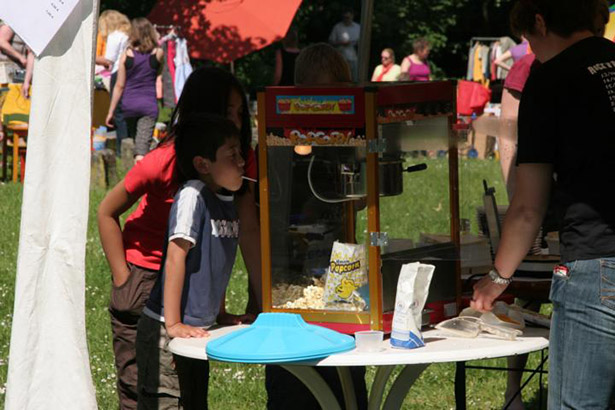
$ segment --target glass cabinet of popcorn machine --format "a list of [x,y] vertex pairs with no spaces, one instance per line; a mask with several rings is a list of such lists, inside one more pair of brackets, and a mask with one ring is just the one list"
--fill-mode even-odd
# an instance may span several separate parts
[[458,243],[457,148],[451,131],[455,112],[455,84],[451,82],[385,84],[377,87],[302,88],[296,87],[271,87],[258,94],[259,166],[259,190],[264,312],[298,312],[308,321],[348,333],[368,329],[390,330],[398,276],[402,263],[425,261],[436,265],[428,300],[458,303],[459,284]]

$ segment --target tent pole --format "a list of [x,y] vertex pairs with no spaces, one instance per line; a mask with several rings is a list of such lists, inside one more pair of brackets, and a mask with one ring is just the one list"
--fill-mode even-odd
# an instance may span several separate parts
[[361,28],[359,44],[359,83],[365,83],[368,79],[369,62],[371,39],[372,20],[373,14],[373,0],[362,0],[361,15]]

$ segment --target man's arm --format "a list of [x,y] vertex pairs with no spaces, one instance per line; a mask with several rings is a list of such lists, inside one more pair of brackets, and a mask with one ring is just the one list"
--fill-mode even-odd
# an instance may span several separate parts
[[[553,168],[552,164],[522,164],[517,167],[517,186],[510,206],[505,217],[502,235],[495,259],[494,266],[501,276],[505,278],[510,278],[527,254],[534,241],[542,223],[548,204],[552,181]],[[486,276],[475,285],[471,307],[482,311],[491,310],[494,300],[506,289],[506,285],[498,285]]]
[[0,26],[0,51],[19,64],[22,68],[26,67],[27,60],[26,56],[20,53],[12,46],[11,42],[15,34],[11,28],[5,24],[6,25]]

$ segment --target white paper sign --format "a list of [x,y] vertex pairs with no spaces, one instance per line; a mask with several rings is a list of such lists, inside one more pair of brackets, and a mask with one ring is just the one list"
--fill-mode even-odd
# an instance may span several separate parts
[[24,41],[37,56],[41,54],[66,20],[75,7],[79,0],[0,0],[0,18],[6,22]]

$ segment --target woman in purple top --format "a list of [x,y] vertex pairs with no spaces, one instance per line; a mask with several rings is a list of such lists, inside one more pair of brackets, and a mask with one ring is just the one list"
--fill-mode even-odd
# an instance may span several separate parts
[[401,67],[401,73],[399,79],[402,81],[430,81],[430,69],[427,60],[430,50],[430,45],[428,41],[422,38],[419,38],[413,42],[413,53],[403,59]]
[[135,138],[135,161],[139,161],[150,149],[153,137],[154,128],[158,114],[158,108],[156,94],[156,79],[163,55],[162,49],[157,46],[158,36],[152,24],[146,18],[137,18],[132,21],[131,35],[129,41],[129,45],[120,58],[117,81],[114,90],[106,121],[107,125],[111,126],[114,111],[121,98],[121,107],[128,125],[129,138]]
[[530,52],[529,45],[528,41],[522,36],[522,43],[519,44],[511,48],[497,58],[494,62],[494,64],[510,72],[511,67],[504,62],[512,58],[513,64],[519,60]]

